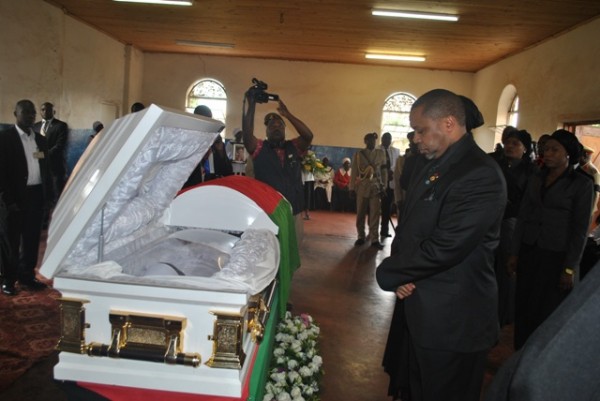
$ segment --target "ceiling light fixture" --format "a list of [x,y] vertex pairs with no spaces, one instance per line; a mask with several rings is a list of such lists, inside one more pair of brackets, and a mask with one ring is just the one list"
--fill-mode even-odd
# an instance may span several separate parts
[[395,17],[399,18],[422,19],[430,20],[447,21],[456,22],[460,18],[456,15],[450,14],[427,13],[403,11],[380,9],[372,9],[372,15],[376,16]]
[[424,56],[402,55],[380,54],[371,53],[367,53],[364,58],[371,59],[378,59],[385,60],[402,61],[423,62],[427,60]]
[[176,43],[178,45],[190,46],[205,47],[228,48],[234,48],[234,44],[230,43],[207,42],[202,41],[184,40],[177,40]]
[[193,4],[193,0],[114,0],[112,1],[123,2],[139,3],[152,4],[172,5],[183,6],[192,6]]

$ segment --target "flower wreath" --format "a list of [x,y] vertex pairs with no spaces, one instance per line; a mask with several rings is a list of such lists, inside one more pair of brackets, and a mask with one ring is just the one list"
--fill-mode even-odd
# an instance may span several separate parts
[[318,339],[320,330],[309,314],[294,316],[288,311],[283,319],[278,325],[274,344],[273,357],[268,382],[267,380],[263,401],[316,401],[320,399],[318,395],[320,380],[323,374],[322,359],[318,354]]

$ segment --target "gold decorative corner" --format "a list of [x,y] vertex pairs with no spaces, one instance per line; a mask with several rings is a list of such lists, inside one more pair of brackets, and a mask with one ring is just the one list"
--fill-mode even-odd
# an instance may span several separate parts
[[85,343],[85,329],[91,327],[86,323],[85,314],[85,309],[84,304],[88,303],[88,300],[62,297],[58,299],[60,308],[61,324],[61,336],[57,348],[60,352],[68,352],[82,354],[87,353],[87,347]]
[[242,347],[244,319],[242,315],[233,313],[212,311],[210,313],[216,316],[213,327],[213,335],[209,335],[208,339],[213,341],[213,351],[211,356],[206,363],[207,366],[217,368],[241,369],[245,359],[245,354]]

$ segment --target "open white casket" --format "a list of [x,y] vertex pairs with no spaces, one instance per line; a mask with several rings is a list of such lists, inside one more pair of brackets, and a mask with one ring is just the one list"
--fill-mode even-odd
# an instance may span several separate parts
[[59,361],[54,370],[55,379],[187,393],[239,397],[250,367],[252,355],[261,337],[261,328],[274,290],[279,260],[278,228],[252,199],[233,189],[220,186],[199,186],[179,193],[181,187],[224,126],[217,121],[152,105],[145,110],[119,118],[94,139],[75,168],[53,214],[41,274],[54,278],[54,287],[61,292],[62,332]]

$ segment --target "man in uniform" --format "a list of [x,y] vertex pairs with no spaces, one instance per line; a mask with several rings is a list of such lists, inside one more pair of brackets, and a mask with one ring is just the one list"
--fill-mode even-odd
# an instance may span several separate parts
[[387,180],[387,175],[386,158],[383,150],[375,148],[377,137],[377,133],[369,133],[364,136],[365,148],[359,151],[354,154],[351,167],[352,173],[350,184],[350,191],[356,198],[357,215],[356,220],[356,225],[358,238],[355,242],[355,246],[361,246],[366,242],[365,221],[368,211],[369,229],[368,239],[372,247],[382,251],[383,246],[379,240],[379,223],[381,207],[381,198],[385,196],[385,192]]

